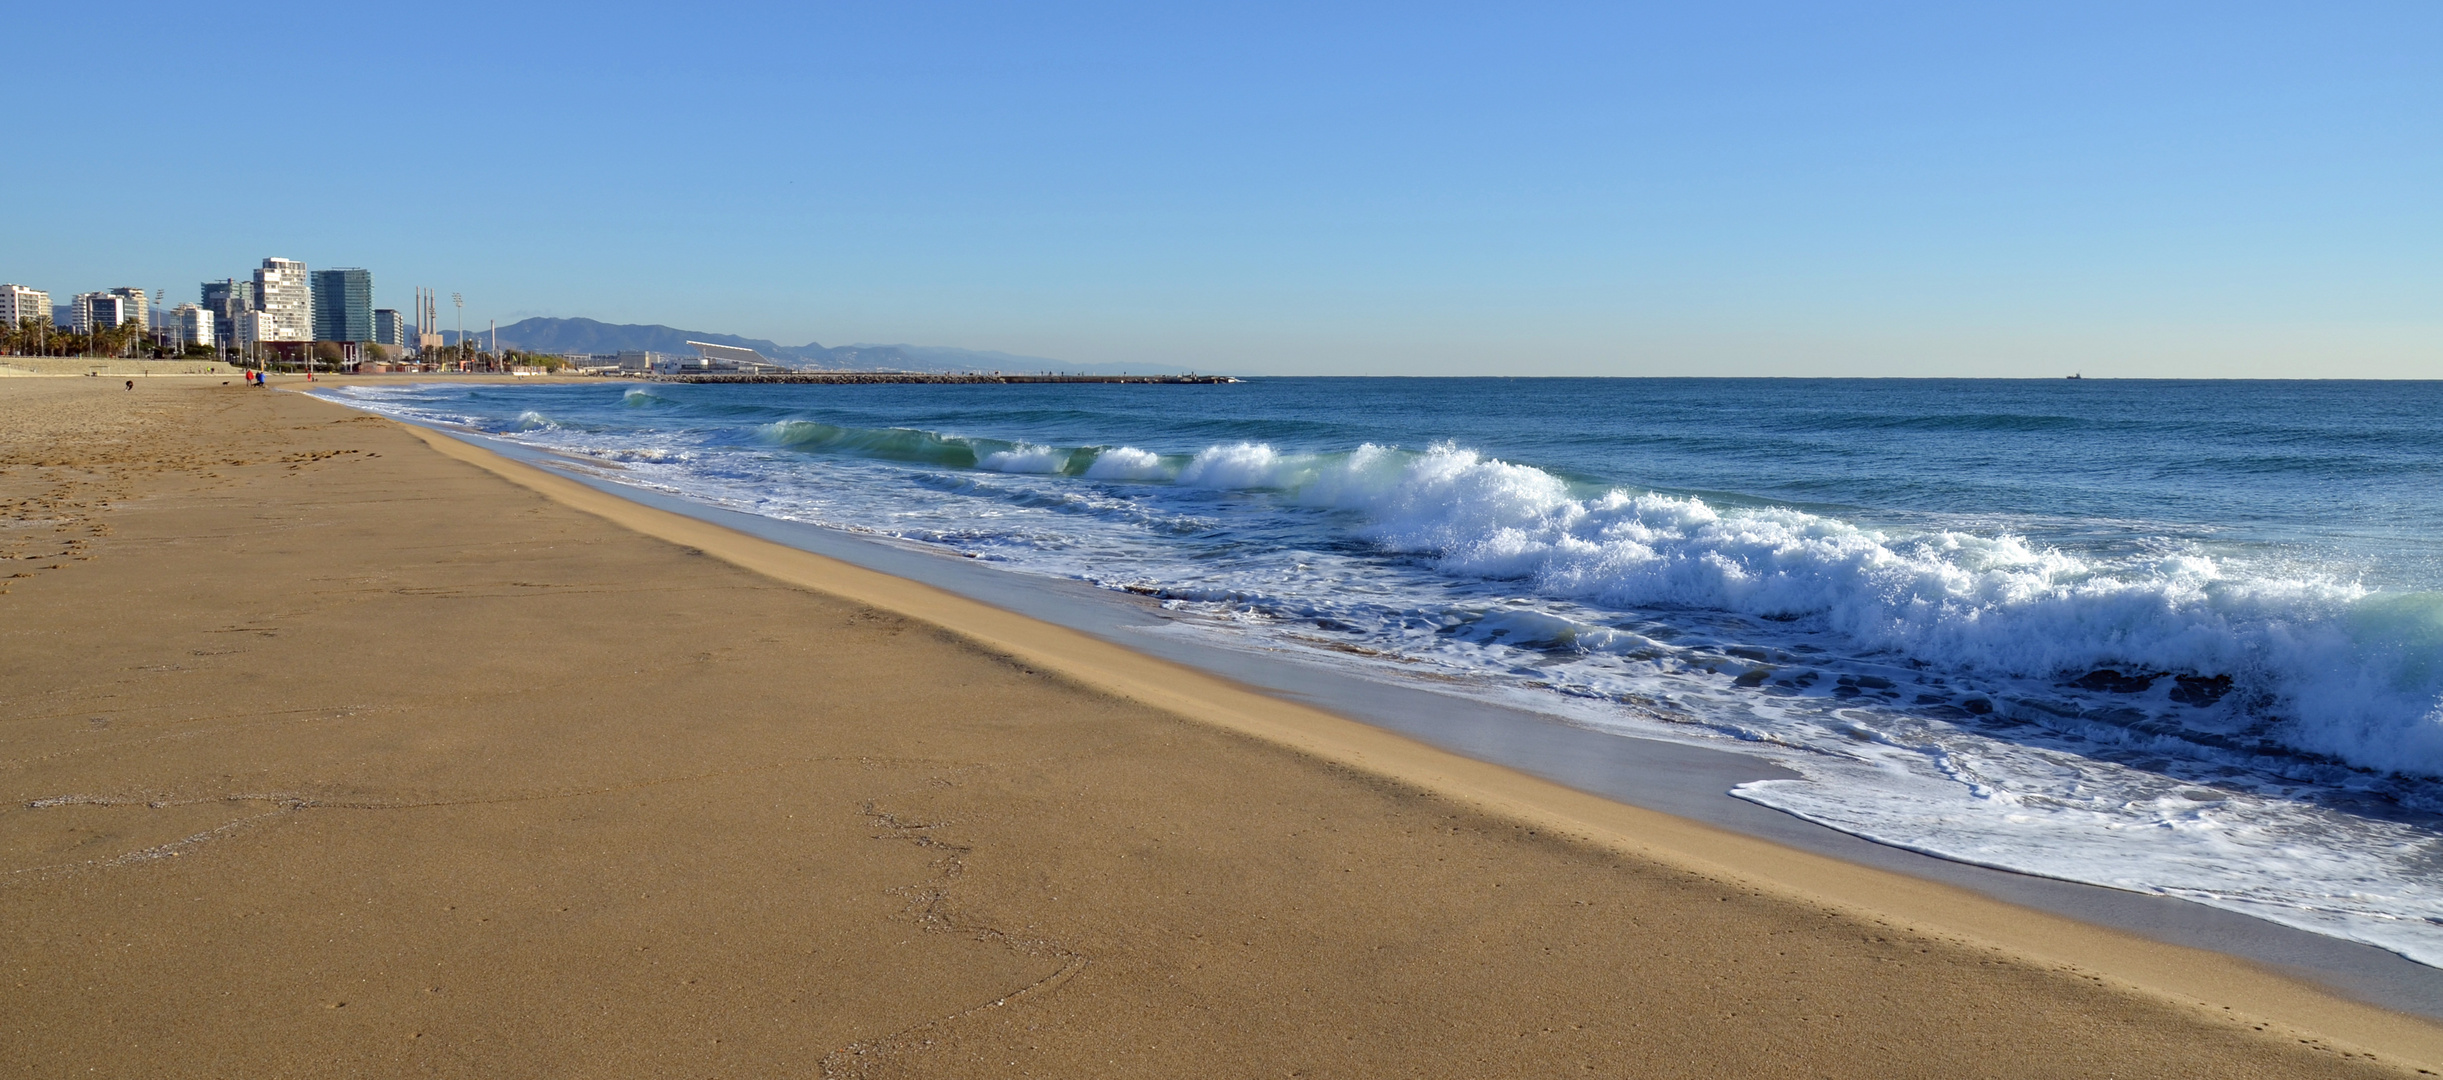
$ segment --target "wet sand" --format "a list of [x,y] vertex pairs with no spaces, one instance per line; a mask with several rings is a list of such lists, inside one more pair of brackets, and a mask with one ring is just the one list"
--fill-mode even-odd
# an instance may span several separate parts
[[160,380],[131,392],[85,380],[12,379],[0,391],[0,958],[9,966],[0,1069],[10,1075],[1417,1075],[2216,1076],[2403,1075],[2443,1058],[2443,1031],[2215,955],[2148,942],[1587,796],[934,590],[623,501],[463,446],[295,394]]

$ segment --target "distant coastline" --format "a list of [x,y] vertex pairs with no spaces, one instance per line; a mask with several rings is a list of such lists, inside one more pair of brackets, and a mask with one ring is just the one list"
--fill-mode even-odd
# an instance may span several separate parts
[[[541,354],[607,354],[633,350],[693,355],[692,341],[746,348],[791,367],[844,371],[888,370],[941,373],[1057,373],[1095,375],[1173,375],[1190,373],[1190,368],[1156,363],[1101,363],[1089,364],[990,350],[904,344],[855,344],[827,347],[815,341],[796,346],[717,332],[681,329],[658,324],[613,324],[587,318],[533,317],[486,332],[466,331],[469,338]],[[456,343],[457,331],[442,331],[444,342]]]

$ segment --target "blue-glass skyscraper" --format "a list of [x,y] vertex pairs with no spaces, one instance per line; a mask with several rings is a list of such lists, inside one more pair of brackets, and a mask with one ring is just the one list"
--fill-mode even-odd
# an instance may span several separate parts
[[370,272],[363,269],[344,268],[311,271],[313,338],[319,341],[352,342],[374,342],[372,282]]

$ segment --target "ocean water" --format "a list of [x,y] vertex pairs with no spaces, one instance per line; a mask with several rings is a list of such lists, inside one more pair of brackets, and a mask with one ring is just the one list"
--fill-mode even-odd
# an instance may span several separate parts
[[1601,731],[1743,749],[1803,777],[1742,785],[1732,794],[1857,835],[1965,862],[2195,900],[2443,964],[2443,383],[2045,381],[1264,379],[1231,386],[373,386],[329,391],[353,406],[551,449],[615,480],[748,512],[864,532],[1145,596],[1179,616],[1171,632],[1550,713]]

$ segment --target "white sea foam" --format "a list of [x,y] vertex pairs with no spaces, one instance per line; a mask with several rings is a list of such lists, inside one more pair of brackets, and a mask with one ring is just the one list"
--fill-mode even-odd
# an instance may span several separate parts
[[1733,791],[1736,796],[1884,843],[1956,860],[2202,902],[2307,930],[2363,941],[2430,965],[2443,966],[2443,892],[2430,885],[2418,854],[2432,843],[2432,835],[2415,825],[2365,818],[2290,799],[2188,783],[2175,776],[1970,737],[1881,709],[1839,712],[1854,725],[1847,745],[1789,762],[1807,779],[1752,782]]
[[981,459],[979,466],[987,470],[1008,473],[1057,474],[1067,467],[1071,456],[1070,451],[1057,448],[1022,444],[1012,449],[990,453]]
[[1092,479],[1144,481],[1170,479],[1173,473],[1158,454],[1133,447],[1123,446],[1101,451],[1082,475]]
[[1225,489],[1293,488],[1313,478],[1317,458],[1312,455],[1283,455],[1269,445],[1242,443],[1209,448],[1195,455],[1180,472],[1176,482],[1186,486]]

